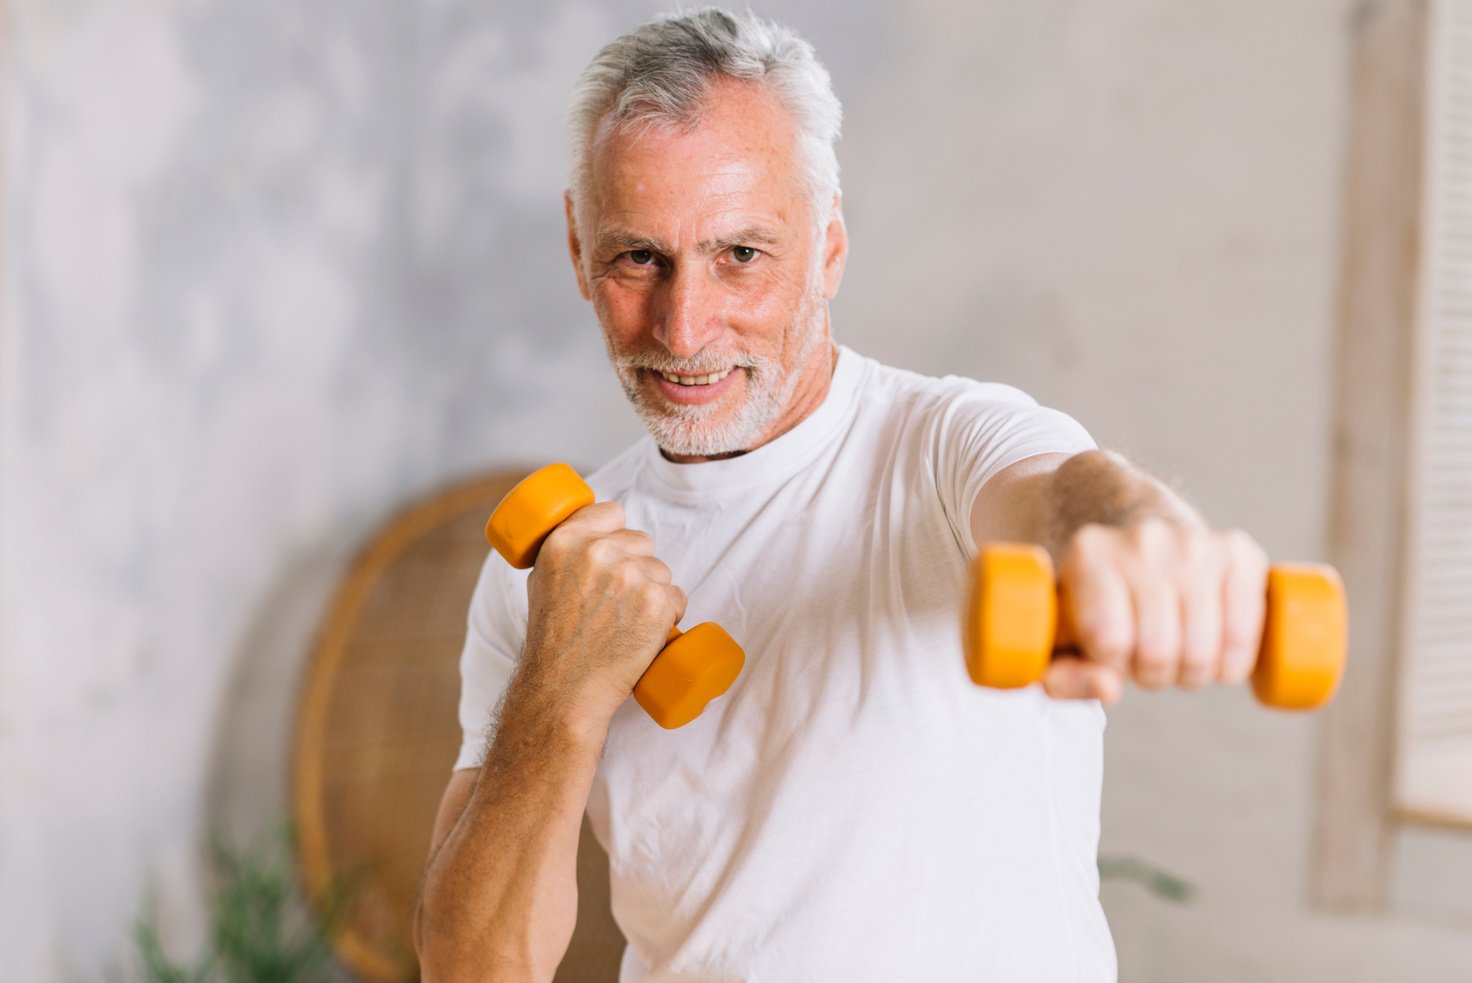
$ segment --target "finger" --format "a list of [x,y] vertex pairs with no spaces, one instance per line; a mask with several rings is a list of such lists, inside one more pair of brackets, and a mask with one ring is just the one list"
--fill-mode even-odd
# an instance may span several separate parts
[[1223,653],[1219,674],[1220,682],[1232,684],[1243,682],[1252,673],[1260,649],[1266,611],[1266,592],[1268,565],[1266,555],[1256,543],[1244,533],[1234,533],[1223,589]]
[[655,544],[652,536],[642,530],[620,529],[613,532],[603,534],[604,538],[613,542],[625,553],[633,556],[648,557],[653,556],[655,549]]
[[645,580],[663,585],[670,585],[672,581],[672,574],[669,567],[665,563],[651,556],[637,558],[638,568],[641,576]]
[[585,556],[597,564],[611,564],[620,559],[624,552],[617,543],[604,537],[624,529],[624,512],[621,506],[612,502],[601,502],[581,508],[551,530],[543,541],[538,552],[538,565],[545,563],[556,563],[577,552],[585,544],[587,548]]
[[1089,535],[1087,530],[1075,537],[1060,569],[1061,599],[1066,605],[1075,636],[1074,642],[1084,657],[1122,673],[1128,669],[1135,644],[1135,622],[1128,582],[1112,561],[1107,531]]
[[1130,582],[1135,614],[1135,642],[1130,675],[1141,686],[1148,689],[1157,689],[1171,684],[1177,679],[1181,645],[1181,603],[1179,591],[1167,578],[1153,571],[1138,571]]
[[556,529],[600,533],[611,533],[626,528],[626,516],[623,507],[615,502],[598,502],[580,508],[560,524]]
[[1181,592],[1181,658],[1177,678],[1178,686],[1187,689],[1196,689],[1216,680],[1220,671],[1223,643],[1222,589],[1224,574],[1220,562],[1206,560],[1189,573],[1187,582]]
[[637,606],[628,609],[640,623],[655,625],[666,631],[677,623],[683,615],[687,598],[681,589],[670,584],[646,579],[639,587],[633,599]]
[[1050,697],[1058,699],[1096,699],[1106,704],[1116,703],[1122,694],[1123,684],[1119,672],[1108,666],[1071,656],[1060,656],[1052,661],[1042,680],[1044,689]]

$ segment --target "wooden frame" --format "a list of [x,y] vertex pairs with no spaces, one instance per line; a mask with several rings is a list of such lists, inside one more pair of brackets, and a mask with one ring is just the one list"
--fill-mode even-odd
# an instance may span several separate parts
[[1388,0],[1363,4],[1356,12],[1351,39],[1351,80],[1339,318],[1338,383],[1333,455],[1331,550],[1345,581],[1352,613],[1349,668],[1337,700],[1324,716],[1319,755],[1319,790],[1311,894],[1317,903],[1334,909],[1363,910],[1382,907],[1387,899],[1393,819],[1390,810],[1397,666],[1405,569],[1403,547],[1408,507],[1406,438],[1412,415],[1413,332],[1422,273],[1422,220],[1430,11],[1428,0]]
[[[376,854],[354,830],[365,823],[382,827],[379,838],[397,848],[383,862],[405,866],[397,855],[410,841],[423,843],[418,866],[428,850],[437,798],[425,796],[390,815],[367,816],[360,823],[333,807],[344,782],[334,771],[348,765],[353,783],[379,783],[401,788],[410,770],[435,769],[447,782],[459,741],[453,699],[440,708],[447,717],[436,726],[420,719],[411,735],[387,733],[375,741],[370,733],[381,721],[370,721],[344,735],[345,714],[391,712],[384,726],[421,710],[391,706],[379,684],[370,691],[353,688],[353,676],[366,659],[369,672],[395,671],[399,688],[413,687],[414,659],[443,674],[458,664],[459,639],[434,638],[445,629],[441,619],[418,638],[415,626],[396,618],[397,630],[385,639],[375,639],[374,613],[403,602],[394,595],[394,570],[430,537],[455,524],[476,541],[466,550],[486,551],[476,532],[491,508],[526,472],[518,469],[457,485],[407,509],[386,525],[359,556],[343,579],[323,619],[301,689],[291,771],[291,794],[301,873],[306,892],[320,912],[340,905],[331,938],[338,957],[351,969],[373,983],[398,983],[413,977],[416,964],[409,932],[411,899],[403,888],[404,870],[398,870],[397,887],[385,887],[379,870],[368,870],[368,896],[364,899],[359,866],[364,855]],[[467,611],[471,583],[456,584],[458,611]],[[367,756],[351,753],[357,746],[366,746]],[[353,845],[344,844],[344,833],[353,833]]]
[[[4,383],[7,374],[9,333],[7,292],[9,285],[6,276],[6,237],[0,233],[0,464],[4,461],[5,446]],[[9,72],[0,70],[0,230],[9,227],[3,220],[6,215],[6,195],[8,176],[6,167],[9,151],[8,109],[11,81]],[[14,49],[15,41],[9,0],[0,0],[0,66],[15,65]],[[4,500],[4,482],[0,480],[0,505]]]
[[[373,983],[403,983],[418,976],[412,945],[412,913],[438,804],[462,738],[456,708],[466,615],[477,573],[489,550],[483,537],[484,520],[503,495],[532,468],[510,469],[454,485],[403,511],[377,533],[343,578],[321,624],[301,690],[291,772],[293,809],[302,882],[318,911],[337,906],[332,938],[335,954],[359,976]],[[578,853],[578,913],[575,931],[555,978],[556,983],[598,983],[616,977],[625,941],[611,915],[608,859],[584,818]]]

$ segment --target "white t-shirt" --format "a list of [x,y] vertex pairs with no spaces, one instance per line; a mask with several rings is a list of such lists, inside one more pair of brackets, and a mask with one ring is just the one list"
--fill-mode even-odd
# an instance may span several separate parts
[[[972,543],[968,515],[977,491],[992,474],[1028,456],[1093,448],[1082,426],[1011,387],[957,378],[934,379],[887,367],[843,347],[825,402],[795,428],[759,449],[730,460],[674,465],[646,438],[589,477],[598,498],[622,503],[630,528],[644,529],[690,600],[684,626],[716,620],[745,648],[746,665],[729,692],[683,729],[664,731],[631,699],[614,716],[587,807],[593,831],[610,856],[612,912],[628,940],[620,975],[624,983],[994,981],[1111,981],[1116,973],[1112,940],[1098,898],[1097,849],[1104,715],[1097,703],[1050,701],[1038,689],[992,692],[970,683],[959,642],[962,600]],[[491,554],[474,596],[462,666],[464,743],[456,768],[477,766],[485,746],[487,721],[522,649],[527,613],[525,577]]]

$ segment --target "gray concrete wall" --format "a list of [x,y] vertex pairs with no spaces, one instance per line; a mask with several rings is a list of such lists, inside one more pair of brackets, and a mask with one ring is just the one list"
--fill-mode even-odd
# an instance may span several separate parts
[[[128,972],[131,925],[151,885],[174,938],[199,935],[199,839],[212,822],[251,830],[283,809],[284,754],[299,663],[328,592],[362,538],[410,497],[499,462],[603,459],[637,435],[566,265],[561,216],[563,100],[574,73],[602,42],[659,7],[644,3],[249,3],[244,0],[54,4],[14,0],[4,68],[0,374],[0,963],[7,978],[58,982]],[[863,0],[834,14],[807,0],[766,10],[805,31],[831,68],[848,116],[841,157],[853,255],[834,321],[846,343],[906,367],[1010,381],[1075,414],[1103,440],[1178,478],[1215,522],[1248,527],[1278,557],[1317,558],[1325,549],[1332,341],[1349,0],[1097,4]],[[1103,848],[1145,856],[1197,886],[1193,904],[1173,907],[1124,882],[1104,890],[1126,981],[1472,979],[1472,920],[1435,901],[1443,870],[1469,856],[1464,837],[1416,838],[1399,889],[1427,904],[1354,920],[1309,912],[1304,901],[1311,817],[1313,720],[1264,714],[1240,692],[1130,698],[1111,718]]]

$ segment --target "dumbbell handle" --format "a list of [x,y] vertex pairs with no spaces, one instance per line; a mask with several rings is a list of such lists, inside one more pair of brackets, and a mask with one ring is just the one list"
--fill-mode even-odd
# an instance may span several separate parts
[[[963,630],[968,672],[976,684],[996,688],[1017,688],[1040,681],[1054,655],[1076,647],[1066,598],[1061,598],[1048,554],[1039,547],[1023,544],[994,544],[983,549],[975,559]],[[1263,637],[1252,676],[1253,691],[1262,704],[1281,709],[1314,709],[1330,701],[1343,673],[1347,644],[1347,611],[1341,579],[1331,566],[1312,564],[1276,565],[1269,570]]]
[[[723,629],[712,623],[702,623],[685,632],[672,625],[665,645],[637,682],[632,695],[655,722],[667,729],[680,727],[698,717],[709,701],[725,693],[744,665],[744,653]],[[517,570],[532,566],[547,535],[573,514],[596,500],[593,491],[569,465],[558,463],[537,470],[508,492],[486,522],[486,540]]]

